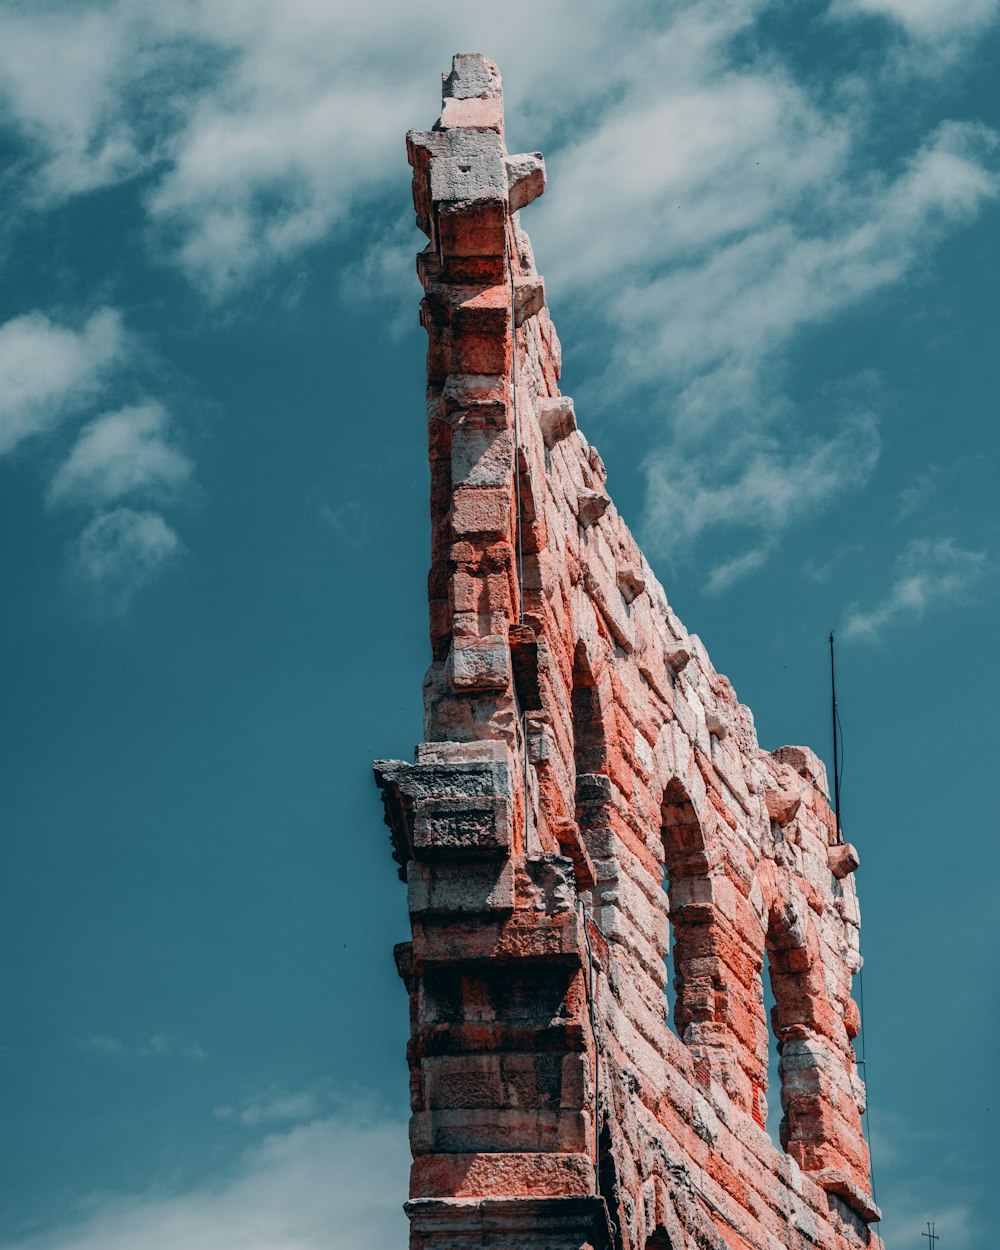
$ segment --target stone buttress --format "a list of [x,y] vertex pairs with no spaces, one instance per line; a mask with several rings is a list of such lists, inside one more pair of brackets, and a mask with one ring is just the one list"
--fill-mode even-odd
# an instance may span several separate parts
[[[417,220],[430,242],[418,258],[428,339],[427,414],[432,483],[431,664],[425,683],[425,736],[413,764],[383,760],[375,766],[412,919],[412,939],[395,952],[411,1003],[411,1250],[664,1250],[879,1246],[860,1116],[865,1094],[851,1043],[859,1025],[850,985],[860,966],[854,849],[838,841],[823,765],[808,748],[760,749],[750,713],[680,621],[606,492],[602,460],[577,427],[573,401],[559,392],[560,349],[519,213],[545,189],[543,158],[505,151],[500,74],[485,57],[456,56],[434,130],[407,136]],[[780,1050],[781,1090],[769,1091],[764,976],[775,993],[771,1024]],[[781,1150],[764,1127],[767,1097],[782,1100]],[[672,951],[676,1001],[668,1011],[665,960]]]

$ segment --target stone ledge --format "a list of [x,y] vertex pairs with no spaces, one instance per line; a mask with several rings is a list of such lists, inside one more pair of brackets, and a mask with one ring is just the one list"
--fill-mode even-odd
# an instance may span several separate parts
[[835,1168],[827,1168],[811,1174],[811,1178],[825,1191],[838,1197],[868,1224],[881,1222],[881,1212],[872,1199],[846,1172]]
[[609,1216],[604,1200],[596,1195],[572,1197],[530,1197],[446,1199],[418,1199],[407,1202],[404,1207],[411,1224],[411,1246],[417,1248],[425,1244],[446,1244],[458,1250],[477,1250],[484,1245],[502,1245],[513,1250],[575,1250],[586,1246],[602,1250],[612,1244]]

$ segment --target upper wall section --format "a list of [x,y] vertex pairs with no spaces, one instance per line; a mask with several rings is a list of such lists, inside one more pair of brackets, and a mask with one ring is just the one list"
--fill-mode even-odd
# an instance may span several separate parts
[[[605,1151],[615,1180],[603,1197],[632,1245],[652,1233],[672,1160],[691,1167],[731,1207],[737,1193],[759,1232],[791,1244],[758,1206],[803,1207],[800,1224],[813,1244],[838,1245],[840,1218],[847,1244],[868,1244],[867,1224],[875,1217],[859,1115],[865,1098],[850,1042],[858,1027],[850,980],[860,966],[854,849],[839,842],[822,763],[806,748],[759,749],[751,714],[679,619],[607,492],[605,465],[578,427],[573,401],[559,391],[560,348],[519,212],[545,191],[541,154],[510,155],[505,148],[501,82],[495,65],[478,54],[462,54],[445,80],[441,118],[432,130],[407,135],[417,222],[430,241],[418,258],[428,339],[427,412],[431,472],[432,559],[429,584],[432,662],[425,682],[425,738],[414,765],[386,761],[377,766],[402,875],[409,881],[415,943],[402,960],[414,1007],[414,1029],[415,1193],[477,1192],[470,1163],[457,1190],[427,1179],[450,1150],[442,1116],[457,1114],[470,1069],[441,1094],[441,1064],[426,1048],[445,1028],[425,992],[448,960],[466,967],[493,959],[483,916],[531,950],[530,927],[559,911],[582,917],[578,938],[559,940],[558,960],[583,960],[593,1036],[580,1024],[587,1073],[576,1110],[592,1124],[594,1168]],[[762,986],[768,976],[776,1000],[771,1022],[781,1050],[782,1152],[766,1136],[768,1029]],[[672,947],[677,995],[671,1022],[666,1009],[664,960]],[[474,1134],[454,1150],[467,1159],[494,1150]],[[449,1030],[462,1015],[463,990],[452,988]],[[461,1045],[493,1046],[470,1026]],[[495,959],[514,959],[506,938],[497,938]],[[555,1136],[533,1158],[563,1150]],[[552,895],[552,873],[568,886]]]

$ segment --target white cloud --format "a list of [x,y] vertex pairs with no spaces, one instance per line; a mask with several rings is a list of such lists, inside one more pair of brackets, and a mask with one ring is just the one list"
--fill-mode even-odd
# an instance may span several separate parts
[[[179,437],[166,410],[154,400],[100,415],[85,426],[49,483],[47,498],[50,505],[73,504],[104,510],[90,521],[72,546],[72,563],[75,576],[95,597],[102,611],[114,613],[126,609],[137,591],[177,558],[184,549],[177,535],[158,512],[107,507],[126,498],[161,504],[179,498],[191,485],[194,465],[177,444]],[[114,381],[128,361],[132,347],[118,310],[103,307],[92,314],[79,329],[56,322],[39,310],[10,320],[0,327],[0,456],[12,453],[34,438],[50,435],[86,410]]]
[[[685,555],[716,522],[696,525],[696,516],[725,513],[729,524],[773,527],[711,575],[718,590],[762,563],[785,525],[867,474],[851,468],[834,483],[814,459],[826,440],[836,450],[858,432],[850,422],[821,437],[807,407],[796,410],[782,394],[783,362],[799,332],[861,307],[866,299],[916,272],[932,245],[970,220],[997,194],[995,135],[976,125],[946,122],[915,140],[910,162],[888,174],[873,154],[883,100],[878,68],[852,68],[824,85],[798,76],[776,46],[736,47],[770,0],[716,0],[580,5],[513,0],[503,12],[451,0],[361,6],[317,0],[167,0],[151,8],[135,0],[113,0],[97,9],[18,7],[12,18],[0,17],[0,48],[8,24],[30,74],[0,51],[11,121],[33,139],[50,198],[144,171],[142,193],[157,244],[211,300],[230,298],[250,280],[288,266],[304,249],[364,221],[371,246],[340,280],[344,299],[381,298],[390,328],[407,320],[417,233],[392,224],[384,206],[406,203],[402,134],[435,118],[437,74],[457,47],[485,49],[506,71],[510,146],[548,147],[551,184],[529,224],[554,299],[572,309],[577,343],[586,317],[596,350],[609,357],[603,385],[589,388],[595,417],[636,401],[661,412],[646,471],[651,488],[644,530],[661,551]],[[856,20],[860,5],[880,9],[912,30],[982,22],[995,0],[954,7],[943,0],[842,0],[840,21]],[[678,527],[674,497],[687,483],[699,496]],[[40,55],[58,14],[66,20],[50,63]],[[60,77],[64,45],[79,45],[79,60]]]
[[102,1054],[119,1054],[124,1052],[125,1048],[124,1043],[116,1037],[109,1035],[92,1033],[87,1036],[85,1043],[87,1048]]
[[855,604],[848,612],[842,632],[843,637],[872,641],[879,640],[887,627],[909,620],[920,620],[929,608],[950,602],[959,601],[981,580],[986,568],[986,553],[962,548],[949,537],[935,540],[920,539],[912,541],[897,561],[895,578],[883,598],[867,610]]
[[868,478],[878,458],[880,446],[876,421],[870,413],[859,413],[844,420],[836,436],[789,449],[764,428],[747,430],[741,438],[721,441],[717,447],[693,450],[688,439],[687,449],[674,456],[669,448],[651,455],[647,461],[647,499],[646,538],[651,548],[667,556],[689,551],[701,536],[714,530],[756,530],[762,539],[750,550],[717,566],[709,575],[708,589],[719,592],[762,566],[779,534],[795,521],[821,507],[841,491],[860,485]]
[[[594,4],[584,13],[570,0],[553,0],[542,9],[526,0],[513,0],[502,13],[456,0],[430,0],[418,8],[402,0],[371,6],[313,0],[290,0],[278,7],[264,0],[165,0],[153,7],[138,0],[114,0],[98,5],[18,5],[0,17],[0,97],[6,96],[8,121],[32,141],[36,199],[50,201],[148,172],[146,203],[162,244],[197,286],[219,299],[370,209],[389,184],[406,197],[402,136],[412,125],[432,124],[436,102],[435,80],[455,49],[479,47],[506,65],[531,118],[531,143],[540,142],[539,126],[553,127],[646,69],[635,57],[637,35],[672,22],[650,12],[641,1]],[[755,4],[719,4],[728,27],[742,23]],[[699,19],[698,32],[720,17]]]
[[672,77],[658,93],[636,87],[576,144],[553,159],[551,189],[534,233],[536,255],[552,289],[586,306],[606,364],[600,381],[583,394],[599,410],[614,411],[631,402],[664,414],[646,461],[647,495],[642,537],[660,555],[683,560],[706,533],[722,524],[760,530],[764,538],[711,572],[708,587],[719,591],[761,566],[788,525],[869,477],[878,457],[877,411],[839,423],[825,410],[821,437],[814,413],[827,407],[823,396],[793,405],[781,392],[784,360],[801,330],[843,314],[918,269],[932,246],[998,196],[994,134],[975,124],[940,124],[893,178],[857,160],[870,124],[865,109],[836,113],[821,108],[774,63],[737,70],[728,65],[723,45],[703,43],[702,63]]
[[183,547],[179,538],[159,513],[122,507],[101,514],[89,523],[75,543],[73,551],[75,572],[91,594],[101,612],[112,614],[126,611],[136,593],[182,553]]
[[894,520],[898,523],[904,521],[922,509],[938,488],[943,473],[940,466],[935,465],[917,475],[899,492],[897,510]]
[[249,1102],[241,1108],[226,1106],[216,1107],[213,1113],[217,1119],[232,1121],[251,1127],[273,1123],[308,1120],[319,1118],[328,1102],[319,1086],[291,1092],[273,1089]]
[[112,371],[122,363],[126,352],[126,339],[120,314],[114,309],[104,308],[94,312],[79,331],[56,323],[38,311],[12,319],[0,326],[0,455],[8,454],[30,437],[49,431],[91,399],[105,383]]
[[[691,371],[733,358],[754,364],[786,343],[793,332],[856,303],[883,286],[899,280],[923,249],[937,240],[949,219],[974,214],[984,197],[997,194],[995,179],[960,149],[973,146],[977,129],[949,127],[922,150],[904,176],[865,202],[843,205],[842,225],[814,234],[807,219],[796,225],[782,213],[767,227],[714,250],[701,267],[684,269],[644,286],[634,286],[618,300],[622,316],[630,316],[639,341],[630,337],[629,365],[648,374],[662,352],[677,371]],[[642,333],[643,324],[655,327],[652,335]]]
[[199,1061],[205,1060],[208,1056],[206,1050],[198,1043],[182,1043],[164,1034],[155,1034],[149,1038],[145,1046],[140,1048],[139,1053],[146,1055],[161,1056],[176,1056]]
[[245,1153],[235,1171],[187,1192],[136,1197],[97,1195],[77,1220],[5,1245],[3,1250],[188,1250],[345,1250],[396,1250],[406,1242],[406,1220],[401,1209],[406,1193],[409,1156],[405,1123],[385,1118],[364,1104],[345,1104],[333,1115],[268,1136]]
[[6,97],[11,112],[36,145],[32,155],[39,170],[33,187],[35,201],[50,201],[112,183],[135,172],[142,160],[120,99],[123,72],[134,74],[141,67],[132,60],[128,27],[121,20],[120,9],[81,5],[67,8],[41,4],[14,5],[8,6],[0,24],[0,93]]
[[137,1044],[128,1043],[113,1035],[90,1033],[84,1040],[83,1044],[86,1049],[105,1055],[161,1056],[178,1056],[199,1061],[207,1058],[207,1053],[203,1047],[196,1043],[178,1043],[167,1035],[157,1034],[150,1037],[146,1042]]
[[340,276],[340,290],[345,303],[365,302],[371,304],[378,302],[383,309],[395,309],[385,324],[391,337],[397,338],[414,323],[422,292],[415,268],[415,243],[412,216],[408,211],[367,247],[355,262],[345,267]]
[[881,1230],[891,1247],[929,1246],[926,1236],[929,1213],[941,1242],[951,1250],[978,1250],[988,1244],[991,1234],[976,1219],[974,1198],[965,1194],[955,1194],[956,1186],[942,1181],[941,1176],[925,1175],[918,1180],[893,1186],[879,1195],[885,1219]]
[[839,0],[834,6],[834,13],[844,17],[859,14],[882,17],[898,25],[914,38],[924,41],[948,44],[957,37],[965,37],[979,32],[995,19],[1000,7],[997,0],[966,0],[959,4],[952,0]]
[[192,461],[172,443],[176,437],[169,415],[159,403],[148,402],[102,415],[84,427],[68,457],[52,478],[47,495],[50,504],[74,502],[101,506],[128,496],[141,495],[151,500],[175,499],[191,482],[194,467]]

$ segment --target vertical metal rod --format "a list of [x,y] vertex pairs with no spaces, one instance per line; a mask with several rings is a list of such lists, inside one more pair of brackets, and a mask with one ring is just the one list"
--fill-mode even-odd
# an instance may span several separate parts
[[834,634],[830,631],[829,638],[831,683],[833,743],[833,773],[835,805],[836,832],[838,844],[843,842],[841,823],[838,727],[838,716],[835,677]]
[[[522,508],[520,474],[518,460],[520,448],[520,432],[518,402],[518,362],[516,312],[512,237],[507,237],[507,256],[510,291],[510,324],[512,343],[511,372],[511,385],[513,416],[513,469],[515,500],[515,532],[516,566],[518,590],[518,623],[524,625],[524,585],[523,562]],[[532,849],[529,845],[531,825],[529,812],[530,786],[527,712],[521,713],[521,729],[523,764],[523,785],[525,854],[530,856]]]
[[513,263],[513,242],[509,239],[507,245],[507,254],[510,290],[510,318],[512,342],[511,379],[513,418],[513,437],[514,443],[513,466],[516,508],[516,558],[518,589],[518,622],[524,624],[524,585],[521,485],[518,459],[520,450],[520,438],[518,396],[518,363],[515,286]]

